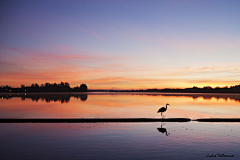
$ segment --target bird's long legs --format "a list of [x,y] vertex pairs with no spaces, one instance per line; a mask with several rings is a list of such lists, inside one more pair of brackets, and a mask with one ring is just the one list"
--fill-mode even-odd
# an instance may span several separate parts
[[161,116],[162,118],[166,116],[162,115],[162,112],[161,111]]

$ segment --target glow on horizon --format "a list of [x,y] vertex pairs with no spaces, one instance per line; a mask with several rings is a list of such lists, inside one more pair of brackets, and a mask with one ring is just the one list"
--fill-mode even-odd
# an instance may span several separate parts
[[63,1],[59,2],[51,1],[1,1],[0,48],[0,85],[8,85],[19,88],[21,84],[28,85],[34,83],[43,84],[47,82],[53,83],[68,82],[72,88],[83,83],[88,85],[89,89],[119,89],[182,88],[210,86],[215,87],[231,86],[240,84],[240,22],[238,18],[240,14],[239,8],[240,2],[223,0],[209,1],[192,1],[188,0],[179,2],[175,1],[90,1]]

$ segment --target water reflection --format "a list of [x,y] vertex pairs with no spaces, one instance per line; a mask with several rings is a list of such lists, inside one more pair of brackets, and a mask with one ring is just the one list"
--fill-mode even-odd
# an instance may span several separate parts
[[167,133],[167,129],[162,127],[164,124],[165,126],[165,123],[161,123],[161,127],[160,127],[156,129],[163,134],[167,135],[166,136],[170,135],[170,133]]
[[116,159],[168,159],[174,160],[183,159],[194,159],[200,160],[205,159],[210,160],[206,155],[216,154],[235,155],[235,159],[239,159],[240,147],[239,148],[240,133],[240,125],[236,124],[190,123],[167,123],[168,130],[172,130],[170,138],[166,136],[166,132],[162,134],[155,130],[161,123],[144,123],[138,124],[134,123],[128,124],[123,123],[119,124],[95,123],[84,124],[74,123],[36,123],[6,124],[2,123],[0,126],[1,130],[0,135],[0,141],[1,159],[25,159],[70,159],[80,159],[99,159],[100,156],[107,160]]
[[215,99],[219,100],[221,99],[225,101],[232,100],[237,101],[235,102],[240,102],[240,94],[226,94],[218,93],[220,94],[214,93],[216,94],[210,93],[132,93],[126,92],[118,93],[120,92],[114,93],[105,92],[101,93],[93,93],[89,92],[88,94],[64,93],[35,93],[37,94],[31,93],[11,94],[7,93],[5,94],[1,94],[2,99],[9,99],[13,97],[21,97],[22,100],[25,100],[25,98],[31,98],[32,100],[37,102],[39,99],[44,100],[47,102],[54,101],[60,101],[61,103],[68,102],[69,102],[70,98],[72,97],[79,98],[83,101],[86,101],[89,94],[90,95],[133,95],[156,96],[173,97],[171,96],[178,97],[190,97],[194,100],[202,99],[205,100],[210,100]]
[[[47,93],[43,94],[38,93],[8,94],[0,94],[2,98],[0,110],[0,118],[87,118],[85,117],[96,118],[155,118],[160,116],[157,112],[162,105],[168,102],[172,106],[167,108],[167,112],[163,112],[166,118],[188,118],[192,119],[207,118],[239,118],[240,114],[239,101],[236,100],[240,98],[240,94],[198,94],[176,93],[135,93],[96,93],[90,92],[86,94],[74,93]],[[210,99],[205,99],[209,97],[215,97]],[[222,99],[227,98],[227,101]]]
[[73,97],[78,99],[79,97],[81,101],[86,101],[88,96],[86,95],[88,94],[64,94],[66,93],[61,94],[57,93],[58,94],[6,94],[2,95],[2,99],[7,99],[7,100],[12,98],[15,97],[21,97],[22,102],[23,101],[27,98],[33,99],[31,100],[34,101],[38,102],[41,99],[43,101],[49,102],[54,101],[54,102],[59,101],[62,103],[66,103],[69,102],[70,98]]
[[[231,100],[235,100],[236,102],[240,102],[240,95],[238,94],[226,94],[218,93],[220,94],[204,93],[168,93],[164,94],[160,94],[163,96],[170,97],[170,96],[181,97],[191,97],[195,100],[201,98],[205,100],[217,99],[217,100],[222,99],[226,101]],[[151,94],[150,94],[151,96],[155,96],[157,95]]]
[[[195,100],[201,98],[205,100],[210,100],[215,99],[219,100],[221,99],[226,101],[231,100],[233,100],[237,102],[240,102],[240,94],[236,93],[237,94],[233,93],[170,93],[162,92],[164,93],[158,92],[160,93],[148,92],[121,92],[111,93],[105,92],[107,93],[102,93],[100,94],[117,95],[124,95],[122,94],[131,95],[141,95],[156,96],[173,97],[171,96],[178,97],[190,97]],[[98,94],[100,93],[95,93]]]

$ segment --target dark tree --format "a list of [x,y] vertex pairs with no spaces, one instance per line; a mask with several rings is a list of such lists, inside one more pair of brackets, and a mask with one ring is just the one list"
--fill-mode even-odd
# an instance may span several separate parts
[[80,87],[80,91],[85,92],[87,92],[88,91],[87,86],[86,84],[81,84]]
[[39,88],[39,86],[36,82],[35,84],[35,87],[38,88]]
[[65,86],[69,87],[69,83],[65,82]]
[[78,92],[87,92],[88,91],[87,86],[86,84],[81,84],[80,87],[76,86],[78,87],[74,87],[73,91]]
[[45,85],[45,87],[49,87],[50,85],[50,83],[46,82]]

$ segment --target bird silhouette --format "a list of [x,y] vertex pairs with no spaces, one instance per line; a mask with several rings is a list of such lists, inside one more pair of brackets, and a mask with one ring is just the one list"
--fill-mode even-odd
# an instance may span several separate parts
[[161,127],[157,128],[159,132],[161,132],[163,135],[165,133],[166,136],[170,135],[170,133],[167,133],[167,129],[166,128],[162,128],[163,124],[162,122]]
[[[166,107],[165,109],[165,107],[161,107],[158,111],[157,113],[160,113],[161,111],[161,116],[163,117],[162,113],[166,111],[167,109],[168,104],[169,105],[167,102]],[[164,115],[164,117],[165,117],[165,116]]]

